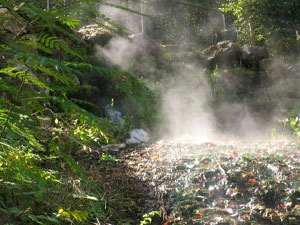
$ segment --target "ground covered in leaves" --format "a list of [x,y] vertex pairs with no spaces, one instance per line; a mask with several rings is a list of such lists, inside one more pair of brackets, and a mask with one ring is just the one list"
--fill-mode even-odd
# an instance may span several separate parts
[[[130,176],[138,180],[140,185],[147,187],[147,197],[143,199],[143,207],[150,206],[148,211],[154,210],[158,206],[163,213],[163,222],[156,223],[165,225],[178,224],[246,224],[300,224],[300,150],[299,143],[271,141],[254,145],[242,144],[230,144],[218,145],[213,143],[193,144],[159,142],[145,147],[131,149],[121,152],[119,157],[126,168],[130,170]],[[139,188],[132,183],[132,188]]]

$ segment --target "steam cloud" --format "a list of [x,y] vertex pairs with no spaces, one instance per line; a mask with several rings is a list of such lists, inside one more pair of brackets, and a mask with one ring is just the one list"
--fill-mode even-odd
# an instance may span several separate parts
[[192,137],[196,137],[202,141],[206,140],[214,135],[214,119],[207,104],[211,97],[211,92],[209,88],[209,84],[207,83],[203,69],[195,65],[188,65],[183,68],[169,80],[162,94],[162,114],[166,123],[164,124],[165,134],[165,138],[171,137],[177,139],[185,136]]
[[[222,103],[218,108],[220,118],[216,119],[215,114],[209,106],[212,97],[212,93],[202,66],[190,63],[186,63],[177,67],[177,71],[167,76],[166,82],[162,82],[161,103],[161,113],[163,121],[159,128],[163,138],[178,139],[187,136],[191,137],[200,142],[207,141],[223,141],[244,138],[244,139],[253,140],[261,139],[266,136],[270,135],[271,125],[258,116],[255,115],[246,103],[240,102]],[[104,47],[97,46],[97,55],[103,57],[110,63],[128,71],[132,71],[136,57],[140,55],[149,55],[148,48],[149,44],[145,38],[135,38],[131,39],[118,37],[119,38],[112,38],[108,45]],[[99,11],[115,21],[120,23],[137,36],[141,35],[141,25],[138,16],[116,8],[104,6]],[[223,133],[219,131],[218,124],[222,119],[223,126]],[[216,18],[211,18],[208,24],[216,24]],[[276,86],[280,81],[274,81],[273,90],[279,90]],[[185,28],[185,35],[192,33]],[[146,70],[154,70],[154,68],[146,66]],[[223,80],[224,85],[229,81]],[[233,85],[232,92],[236,88]],[[274,116],[269,114],[269,118]],[[260,101],[259,96],[256,100]],[[177,43],[179,47],[181,43]]]
[[123,70],[131,71],[134,65],[135,58],[141,54],[145,55],[147,52],[147,48],[148,42],[142,37],[142,31],[141,16],[131,13],[125,11],[117,8],[106,6],[101,6],[99,11],[113,21],[121,25],[127,29],[131,34],[129,38],[116,37],[111,39],[106,47],[96,46],[97,56],[103,58],[107,61],[113,65],[119,66]]

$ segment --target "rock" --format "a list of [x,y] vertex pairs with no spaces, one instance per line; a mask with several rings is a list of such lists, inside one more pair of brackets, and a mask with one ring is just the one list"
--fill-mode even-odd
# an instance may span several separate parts
[[[1,26],[7,31],[11,34],[7,36],[9,37],[7,38],[15,38],[16,36],[21,34],[25,32],[26,31],[25,28],[26,22],[21,18],[19,16],[17,20],[5,19],[4,20],[0,22],[0,26]],[[0,8],[0,17],[5,16],[12,17],[12,16],[10,12],[7,8]]]
[[260,65],[259,66],[261,71],[266,72],[267,72],[270,67],[272,64],[272,59],[268,58],[264,59],[263,58],[260,62]]
[[[112,32],[104,27],[100,27],[99,25],[95,24],[91,24],[81,28],[78,32],[82,37],[85,40],[93,44],[97,44],[103,46],[105,46],[110,40],[113,36],[114,36]],[[104,25],[108,26],[110,25],[106,24]]]
[[125,121],[122,116],[122,113],[112,108],[112,106],[108,105],[105,107],[105,111],[108,117],[108,120],[113,123],[122,125],[122,127],[125,123]]
[[233,68],[226,70],[222,70],[218,71],[219,77],[217,81],[217,85],[220,89],[227,100],[235,100],[239,99],[241,100],[245,98],[251,97],[253,94],[253,90],[256,86],[256,82],[259,78],[258,79],[258,74],[251,70],[241,67],[235,67],[237,68]]
[[205,49],[201,52],[201,55],[207,58],[207,62],[209,67],[212,69],[214,69],[216,65],[221,66],[232,66],[234,67],[240,64],[240,50],[238,46],[234,43],[230,41],[221,41],[216,44]]
[[129,132],[130,138],[126,140],[126,144],[138,144],[145,143],[149,142],[150,138],[148,133],[145,130],[141,129],[134,129]]
[[269,53],[267,48],[263,46],[250,46],[246,45],[242,50],[241,54],[242,58],[242,60],[254,59],[259,61],[261,60],[269,57]]
[[241,52],[241,58],[243,65],[247,68],[257,69],[258,70],[260,65],[260,61],[269,57],[269,53],[267,48],[262,46],[251,46],[245,45]]
[[126,144],[122,143],[120,144],[114,144],[106,145],[102,147],[102,150],[107,152],[108,151],[112,151],[116,152],[120,151],[120,150],[125,148],[126,146]]
[[0,16],[6,15],[9,14],[9,10],[5,8],[0,8]]

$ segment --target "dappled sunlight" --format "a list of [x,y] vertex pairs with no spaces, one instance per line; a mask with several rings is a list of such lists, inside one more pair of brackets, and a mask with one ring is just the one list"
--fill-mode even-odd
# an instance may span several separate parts
[[160,141],[151,145],[140,151],[131,152],[127,158],[129,167],[136,168],[136,175],[146,183],[150,183],[156,191],[156,195],[164,201],[162,208],[166,221],[171,224],[185,224],[210,223],[214,224],[223,223],[238,224],[251,223],[265,221],[273,224],[277,220],[285,224],[290,223],[298,217],[298,193],[298,187],[300,180],[297,174],[292,175],[291,170],[300,170],[299,151],[299,144],[286,139],[278,140],[265,140],[264,142],[248,144],[235,142],[223,144],[216,144],[211,142],[197,143],[193,143],[186,137],[180,140],[168,141]]

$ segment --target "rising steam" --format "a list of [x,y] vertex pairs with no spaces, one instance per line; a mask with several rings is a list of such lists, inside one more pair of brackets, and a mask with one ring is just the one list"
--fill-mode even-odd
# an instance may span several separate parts
[[[162,83],[161,94],[161,114],[162,122],[158,128],[162,138],[169,139],[180,139],[187,136],[199,142],[208,141],[215,141],[219,140],[224,141],[231,139],[257,140],[270,135],[272,124],[270,123],[271,119],[274,115],[268,115],[263,118],[251,109],[247,102],[220,102],[217,111],[212,109],[210,104],[213,98],[213,93],[207,80],[207,76],[201,64],[197,64],[193,61],[177,65],[175,71],[167,75]],[[131,38],[114,37],[105,47],[97,46],[97,55],[102,57],[111,64],[133,73],[136,60],[140,55],[149,56],[149,43],[145,37],[144,28],[141,23],[141,17],[116,8],[106,6],[102,6],[99,11],[114,21],[121,24],[131,32]],[[274,72],[272,88],[271,92],[277,93],[279,82],[276,78],[277,71],[272,63]],[[226,86],[231,85],[229,90],[234,92],[236,88],[234,82],[226,80],[226,77],[219,80]],[[207,24],[219,24],[220,14],[215,17],[210,18]],[[145,68],[145,72],[157,69],[152,66],[144,65],[140,65]],[[184,34],[188,35],[192,33],[186,27],[177,29],[184,30]],[[202,29],[208,29],[208,33],[213,32],[209,26]],[[260,101],[264,94],[254,100]],[[180,47],[181,43],[174,43]],[[269,118],[266,123],[264,118]],[[222,123],[222,128],[218,125]],[[189,41],[193,38],[187,38]],[[221,73],[219,75],[226,76]]]

